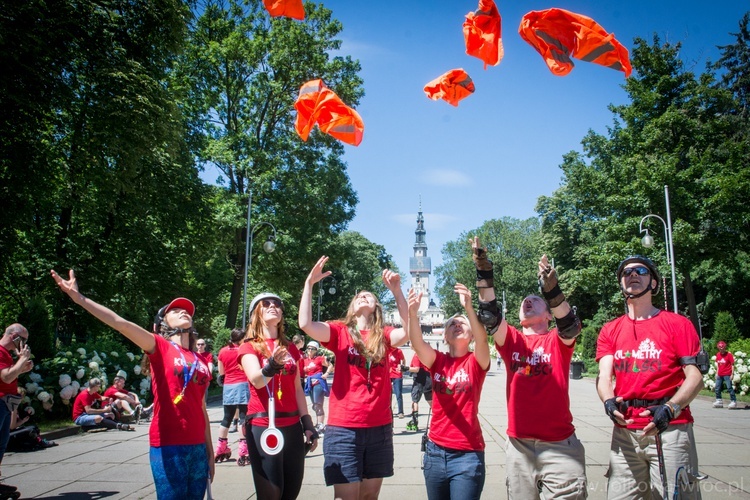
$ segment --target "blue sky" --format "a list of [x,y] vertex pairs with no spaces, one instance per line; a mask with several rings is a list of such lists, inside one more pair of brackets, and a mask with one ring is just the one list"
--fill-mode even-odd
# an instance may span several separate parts
[[[539,54],[517,34],[521,18],[527,11],[558,7],[591,17],[630,50],[635,36],[650,40],[655,32],[664,41],[683,42],[682,61],[696,72],[704,71],[706,60],[720,57],[716,45],[732,44],[741,17],[750,7],[750,2],[742,0],[708,2],[634,0],[623,2],[584,0],[497,2],[503,21],[504,58],[499,65],[484,70],[481,60],[465,55],[462,27],[465,14],[477,8],[477,0],[380,0],[376,2],[349,0],[322,0],[343,24],[341,52],[361,61],[365,95],[357,108],[365,123],[364,139],[359,147],[346,146],[345,159],[351,181],[359,197],[356,217],[349,228],[386,247],[402,272],[408,272],[420,195],[427,233],[426,240],[434,268],[441,263],[441,246],[490,219],[508,216],[523,219],[536,216],[534,209],[538,196],[551,194],[560,184],[562,155],[571,150],[580,150],[580,142],[589,129],[604,134],[614,118],[606,106],[625,103],[624,73],[578,60],[571,74],[559,78],[550,72]],[[477,90],[456,108],[443,101],[430,101],[422,90],[426,83],[453,68],[464,68],[472,78]]]

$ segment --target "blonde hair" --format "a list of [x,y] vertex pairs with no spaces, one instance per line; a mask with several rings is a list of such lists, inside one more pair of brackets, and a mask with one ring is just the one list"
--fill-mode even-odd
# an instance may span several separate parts
[[[266,324],[263,319],[261,313],[262,307],[255,307],[252,312],[248,326],[244,338],[244,342],[251,342],[255,350],[263,356],[267,358],[271,357],[272,353],[268,350],[263,333],[263,328]],[[283,320],[283,310],[281,310],[282,318],[278,326],[278,338],[279,344],[287,348],[290,343],[286,336],[286,324]]]
[[[362,290],[353,297],[348,307],[346,316],[341,320],[347,327],[355,347],[360,354],[368,359],[373,363],[377,363],[386,357],[387,351],[383,327],[384,322],[382,306],[375,295],[368,291]],[[357,317],[355,313],[355,306],[357,298],[363,293],[370,293],[375,300],[375,308],[371,316],[368,318],[369,334],[366,342],[364,342],[357,326]]]

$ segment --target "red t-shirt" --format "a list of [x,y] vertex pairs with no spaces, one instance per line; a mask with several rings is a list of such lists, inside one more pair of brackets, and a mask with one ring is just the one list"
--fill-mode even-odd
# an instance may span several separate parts
[[86,406],[92,406],[97,401],[103,400],[103,397],[98,393],[90,393],[88,389],[84,389],[76,396],[73,406],[73,418],[74,422],[81,415],[86,413]]
[[[204,396],[211,379],[211,375],[206,364],[195,353],[167,340],[160,336],[155,335],[156,344],[154,353],[148,355],[151,365],[152,390],[154,397],[154,407],[153,416],[149,431],[150,446],[155,447],[178,445],[192,445],[205,443],[205,431],[206,425],[203,408]],[[185,372],[189,373],[196,364],[192,377],[185,387]],[[172,400],[182,392],[184,386],[185,392],[181,401],[176,404]]]
[[[280,413],[298,412],[295,381],[299,379],[298,364],[301,356],[296,346],[291,343],[286,346],[291,358],[287,360],[282,371],[271,379],[266,386],[257,389],[253,384],[249,384],[251,394],[247,409],[247,416],[258,413],[263,413],[267,414],[270,396],[274,397],[276,414],[275,421],[275,427],[286,427],[298,423],[300,419],[299,415],[294,416],[280,417]],[[257,351],[251,342],[245,342],[240,346],[237,360],[240,364],[243,356],[250,355],[257,357],[261,368],[267,364],[267,358]],[[268,416],[251,418],[251,425],[262,427],[268,427]],[[277,339],[266,339],[266,345],[269,353],[273,352],[277,345]]]
[[[356,348],[346,325],[340,322],[330,322],[330,340],[323,345],[336,355],[336,372],[330,393],[328,425],[352,428],[365,428],[386,425],[392,423],[391,402],[391,387],[388,356],[368,367],[366,357],[360,355]],[[390,347],[390,337],[393,327],[385,326],[383,331],[387,349]],[[360,333],[365,342],[370,331],[363,329]]]
[[113,385],[106,389],[104,393],[104,397],[114,399],[119,399],[117,395],[116,394],[118,393],[129,394],[129,390],[128,392],[125,388],[121,389],[123,390],[117,389],[117,387]]
[[206,352],[201,353],[197,352],[196,353],[200,360],[204,362],[208,367],[209,363],[213,364],[213,356],[211,352],[206,351]]
[[721,352],[717,352],[716,356],[717,370],[717,376],[731,376],[733,373],[733,368],[734,360],[733,355],[729,352],[722,354]]
[[520,439],[535,439],[552,442],[566,439],[574,433],[573,418],[570,411],[569,388],[569,373],[574,347],[565,345],[559,337],[556,329],[542,334],[525,335],[509,324],[504,346],[495,345],[507,368],[506,393],[508,416],[507,436]]
[[[643,320],[635,321],[624,315],[604,325],[598,337],[596,360],[608,355],[614,356],[615,396],[629,400],[633,399],[656,400],[674,395],[686,378],[679,361],[681,357],[695,356],[700,348],[699,337],[690,320],[680,315],[667,311],[660,311],[656,316]],[[637,417],[645,408],[629,407],[624,416],[635,420],[633,424],[626,426],[631,429],[642,429],[651,421],[651,417]],[[679,424],[694,422],[688,406],[670,423]]]
[[419,359],[415,352],[411,359],[410,366],[412,368],[419,368],[420,370],[414,374],[414,383],[424,385],[427,381],[427,377],[429,374],[429,370]]
[[485,445],[478,417],[479,406],[482,387],[488,370],[482,369],[473,353],[469,353],[459,358],[454,358],[436,350],[436,359],[430,368],[432,380],[433,393],[432,406],[433,416],[429,429],[429,437],[431,441],[446,448],[465,451],[483,451]]
[[[17,378],[9,383],[5,383],[0,378],[0,397],[7,395],[14,395],[18,394],[17,383]],[[9,351],[4,347],[0,345],[0,370],[12,367],[15,363]]]
[[402,364],[405,364],[405,358],[403,353],[401,349],[396,347],[390,349],[388,355],[390,367],[390,378],[403,378],[403,374],[400,368]]
[[324,373],[323,367],[324,368],[325,356],[316,356],[313,358],[304,357],[300,362],[300,366],[304,372],[305,376],[309,376],[314,375],[318,373]]
[[225,378],[224,379],[224,384],[230,384],[247,383],[248,381],[247,377],[239,362],[239,346],[233,344],[224,347],[219,351],[218,360],[223,365]]

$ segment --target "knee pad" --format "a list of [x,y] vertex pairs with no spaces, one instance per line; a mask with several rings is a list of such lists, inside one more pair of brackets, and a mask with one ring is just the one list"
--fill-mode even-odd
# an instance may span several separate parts
[[317,417],[318,416],[322,416],[325,414],[323,408],[322,404],[318,403],[316,403],[312,405],[312,407]]
[[492,335],[497,329],[501,321],[501,313],[498,307],[496,298],[488,302],[479,301],[479,309],[477,313],[478,318],[486,328],[489,335]]

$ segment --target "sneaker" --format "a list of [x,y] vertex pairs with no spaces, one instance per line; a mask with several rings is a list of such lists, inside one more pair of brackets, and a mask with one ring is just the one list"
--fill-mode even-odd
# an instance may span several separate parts
[[402,413],[400,413],[397,415],[399,419],[403,419],[404,418],[404,414]]
[[319,434],[323,434],[325,430],[325,425],[321,423],[317,424],[316,423],[315,429],[318,433]]
[[723,401],[719,399],[717,399],[713,405],[713,408],[722,408],[723,406]]
[[148,419],[152,416],[153,410],[153,404],[149,406],[142,409],[141,414],[141,418],[144,419]]
[[228,432],[231,433],[235,433],[238,431],[237,422],[232,422],[232,423],[229,428]]
[[737,406],[736,401],[731,401],[728,406],[728,409],[736,409]]

